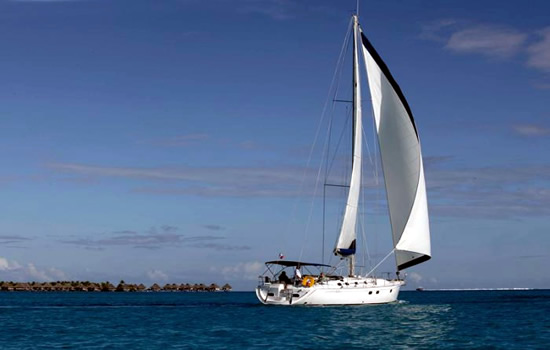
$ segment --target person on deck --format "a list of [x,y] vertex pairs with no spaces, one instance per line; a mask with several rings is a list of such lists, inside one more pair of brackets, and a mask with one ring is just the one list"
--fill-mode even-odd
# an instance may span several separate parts
[[295,279],[297,280],[301,280],[302,278],[302,274],[298,266],[295,270]]
[[285,284],[285,286],[292,283],[291,279],[287,276],[285,271],[282,271],[280,275],[279,276],[279,282]]

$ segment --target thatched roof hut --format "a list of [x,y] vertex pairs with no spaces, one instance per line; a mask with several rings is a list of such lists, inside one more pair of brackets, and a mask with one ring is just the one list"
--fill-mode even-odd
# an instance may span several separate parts
[[226,283],[223,287],[222,285],[222,290],[225,291],[231,291],[232,289],[231,285],[230,285]]
[[14,289],[16,291],[27,291],[31,290],[31,286],[28,283],[24,282],[19,282],[15,284]]
[[161,290],[161,287],[156,283],[155,283],[148,289],[155,292],[157,292]]
[[220,288],[217,284],[213,283],[209,286],[208,286],[207,290],[211,292],[219,291],[220,289]]
[[73,285],[73,291],[87,291],[87,287],[82,283],[78,283],[75,285]]
[[13,291],[14,289],[12,283],[8,282],[4,282],[0,284],[0,290],[5,291]]
[[115,291],[118,292],[127,292],[132,291],[132,287],[135,291],[135,287],[132,286],[134,285],[123,283],[123,281],[122,280],[117,286]]
[[116,290],[116,287],[112,284],[109,282],[103,282],[105,283],[101,283],[101,291],[104,292],[111,292]]
[[101,291],[101,285],[98,283],[92,283],[94,282],[87,284],[87,291],[92,292],[97,292]]

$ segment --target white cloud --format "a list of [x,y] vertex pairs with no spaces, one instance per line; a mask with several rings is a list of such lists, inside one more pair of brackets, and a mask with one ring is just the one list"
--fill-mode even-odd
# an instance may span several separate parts
[[448,31],[454,27],[457,23],[457,21],[453,19],[441,19],[422,25],[422,29],[419,37],[422,39],[440,42],[448,42]]
[[152,281],[164,281],[168,280],[168,275],[162,271],[157,269],[152,269],[154,270],[147,271],[146,276]]
[[38,270],[33,263],[28,263],[27,266],[27,273],[32,280],[45,281],[53,280],[52,279],[51,277],[47,275],[45,271]]
[[[265,268],[264,264],[258,261],[254,261],[250,262],[244,262],[240,263],[230,266],[224,266],[220,271],[226,280],[236,280],[234,279],[243,280],[256,280]],[[211,270],[215,271],[219,269],[213,267]]]
[[418,284],[419,283],[423,280],[423,278],[419,273],[415,272],[412,272],[407,274],[407,279],[408,279]]
[[39,281],[37,282],[60,280],[67,280],[68,278],[64,272],[56,268],[52,267],[44,269],[39,268],[33,263],[27,263],[26,265],[22,265],[15,261],[11,261],[3,257],[0,257],[0,279],[4,280],[25,281]]
[[532,67],[548,72],[550,72],[550,27],[547,27],[537,33],[543,39],[529,46],[527,50],[529,55],[529,60],[528,58],[527,64]]
[[520,124],[522,125],[517,125],[513,126],[514,131],[519,134],[523,136],[533,136],[531,137],[549,136],[550,134],[550,128],[531,124]]
[[12,271],[17,270],[21,268],[21,266],[18,262],[14,261],[10,261],[3,257],[0,257],[0,271]]
[[6,258],[0,257],[0,271],[4,271],[8,269],[9,269],[9,264]]
[[47,269],[47,275],[53,280],[67,280],[69,279],[66,274],[62,270],[52,267],[51,267]]
[[[450,19],[443,19],[423,24],[419,38],[437,42],[445,43],[445,48],[451,51],[464,54],[469,53],[482,55],[494,58],[506,58],[521,53],[527,56],[526,65],[550,73],[550,26],[535,32],[526,32],[515,28],[492,24],[479,24],[473,25]],[[544,82],[535,85],[542,88],[548,88],[548,83]],[[528,40],[533,42],[527,45]]]
[[523,45],[527,38],[527,35],[512,28],[501,27],[499,26],[483,25],[457,31],[451,35],[445,47],[455,52],[466,53],[476,53],[494,57],[508,57],[519,52],[523,47]]

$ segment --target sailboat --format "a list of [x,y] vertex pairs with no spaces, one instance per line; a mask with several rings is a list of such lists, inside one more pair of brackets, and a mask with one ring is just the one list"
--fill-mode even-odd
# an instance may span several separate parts
[[[411,110],[400,88],[388,68],[361,29],[357,15],[352,15],[353,55],[353,97],[352,164],[346,206],[339,234],[333,251],[340,259],[347,260],[348,274],[334,274],[335,269],[323,264],[280,259],[266,262],[267,268],[256,289],[256,294],[261,303],[273,305],[349,305],[391,303],[397,300],[400,289],[406,282],[400,276],[400,271],[430,260],[431,253],[429,221],[423,165],[419,136]],[[397,270],[395,278],[379,278],[369,273],[365,275],[357,274],[355,264],[358,211],[361,183],[363,136],[359,57],[362,53],[367,75],[385,184],[393,242],[393,250]],[[286,271],[294,271],[294,278],[287,277]]]

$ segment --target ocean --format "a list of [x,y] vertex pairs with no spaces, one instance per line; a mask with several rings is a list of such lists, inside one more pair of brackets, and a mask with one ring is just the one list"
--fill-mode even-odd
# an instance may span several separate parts
[[110,293],[0,292],[0,349],[85,349],[89,348],[128,349],[144,348],[149,349],[366,349],[436,349],[447,348],[470,349],[547,349],[550,345],[550,290],[530,290],[526,291],[401,291],[398,303],[384,305],[336,307],[281,307],[260,305],[252,292],[206,293]]

